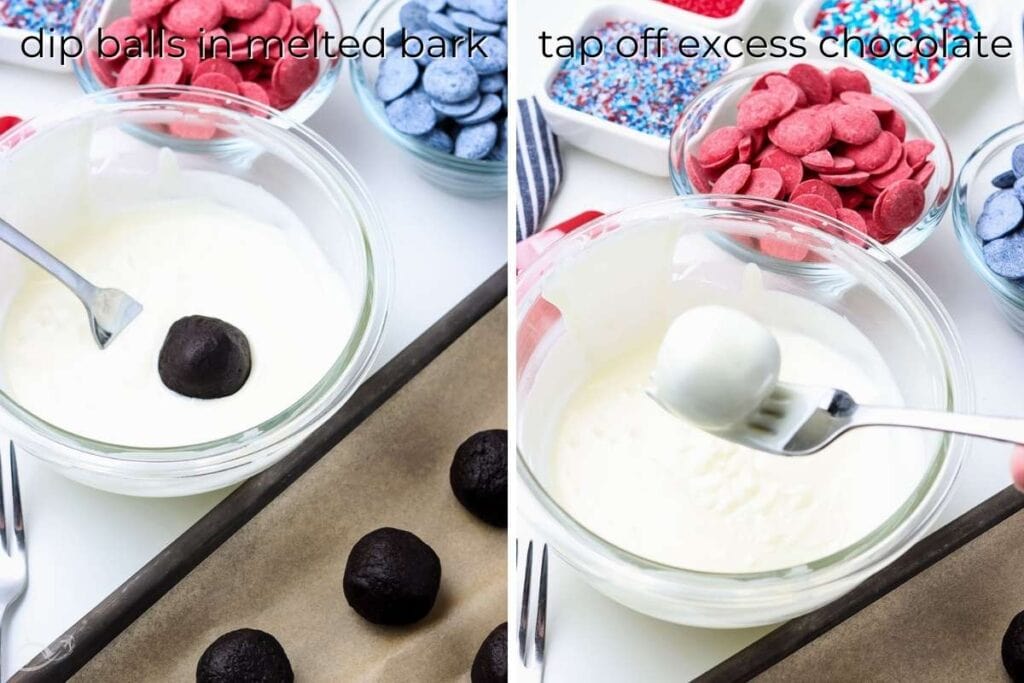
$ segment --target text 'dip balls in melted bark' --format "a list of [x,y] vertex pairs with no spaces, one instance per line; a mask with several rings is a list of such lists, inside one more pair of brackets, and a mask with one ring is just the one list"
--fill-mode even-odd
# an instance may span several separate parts
[[432,548],[412,533],[392,528],[382,528],[367,534],[354,545],[349,555],[344,572],[343,589],[348,603],[361,616],[372,623],[384,625],[404,625],[414,623],[425,617],[433,607],[440,587],[441,571],[440,560]]
[[283,648],[274,636],[256,629],[239,629],[222,635],[209,646],[199,660],[196,672],[196,683],[293,683],[294,677],[289,660]]
[[159,355],[158,368],[161,379],[168,388],[178,393],[192,398],[207,399],[223,398],[239,391],[249,378],[252,366],[250,345],[244,333],[232,325],[216,318],[194,315],[177,320],[169,330]]
[[500,527],[507,527],[507,479],[508,473],[507,430],[489,430],[475,433],[457,448],[450,470],[450,484],[455,496],[466,509],[488,524]]

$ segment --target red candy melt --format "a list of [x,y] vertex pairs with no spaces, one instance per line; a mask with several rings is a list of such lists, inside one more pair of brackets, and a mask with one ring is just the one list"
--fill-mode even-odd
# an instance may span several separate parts
[[[736,125],[711,130],[685,158],[686,171],[695,189],[700,193],[737,194],[783,200],[846,223],[855,230],[884,242],[892,241],[920,219],[926,204],[926,191],[937,167],[929,159],[936,145],[927,139],[906,139],[906,121],[890,101],[872,92],[870,81],[862,72],[841,66],[826,73],[811,64],[797,64],[785,74],[774,72],[763,74],[736,104]],[[809,259],[807,247],[790,240],[766,237],[758,242],[763,252],[789,260]],[[857,235],[836,231],[855,245],[867,246]]]
[[[310,56],[286,53],[276,42],[269,42],[266,55],[258,40],[251,60],[248,54],[249,41],[258,38],[280,38],[286,43],[299,36],[315,40],[321,8],[309,3],[293,7],[289,0],[129,0],[130,16],[119,17],[103,28],[104,35],[113,37],[122,45],[138,46],[138,42],[127,40],[137,36],[146,48],[140,56],[123,50],[113,57],[102,57],[94,49],[84,56],[95,78],[105,87],[144,85],[193,85],[241,95],[262,104],[283,108],[291,106],[315,83],[319,75],[319,62]],[[176,124],[172,133],[193,139],[206,139],[213,135],[208,124],[189,121]],[[176,54],[168,44],[171,36],[184,53],[182,58],[169,56]],[[296,42],[291,46],[297,54],[303,47]],[[205,51],[201,59],[200,42]],[[723,159],[723,165],[733,159]]]

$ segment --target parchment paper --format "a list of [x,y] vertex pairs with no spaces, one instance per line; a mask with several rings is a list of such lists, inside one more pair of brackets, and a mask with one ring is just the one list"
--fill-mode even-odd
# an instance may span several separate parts
[[935,682],[939,681],[998,682],[1008,681],[1000,659],[1001,639],[1012,617],[1024,608],[1024,512],[1019,512],[946,557],[755,678],[762,683],[815,681],[846,682]]
[[[506,427],[506,304],[495,308],[185,578],[80,671],[74,681],[194,681],[196,664],[207,645],[225,632],[246,626],[271,632],[285,647],[298,681],[467,681],[472,660],[485,636],[506,618],[506,532],[481,523],[458,504],[449,487],[448,470],[456,447],[474,431]],[[380,627],[365,622],[346,604],[340,584],[349,549],[364,534],[383,525],[411,530],[435,549],[442,562],[441,591],[432,613],[423,621],[410,627]]]

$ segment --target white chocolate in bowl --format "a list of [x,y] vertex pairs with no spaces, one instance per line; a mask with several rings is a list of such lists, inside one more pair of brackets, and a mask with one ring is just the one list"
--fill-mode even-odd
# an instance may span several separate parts
[[912,432],[883,429],[863,430],[844,437],[820,454],[803,458],[785,458],[752,451],[723,441],[667,413],[645,394],[661,340],[674,317],[691,308],[711,304],[730,307],[756,318],[776,336],[781,351],[781,381],[842,387],[863,402],[899,405],[904,402],[889,367],[869,339],[844,318],[818,303],[762,287],[758,270],[750,265],[741,282],[708,284],[672,273],[673,230],[652,230],[596,245],[551,277],[543,296],[560,310],[565,327],[537,369],[529,395],[521,403],[523,452],[545,455],[535,468],[556,502],[592,533],[629,552],[670,566],[717,573],[751,573],[799,566],[842,550],[878,529],[907,500],[926,472],[932,452],[927,440]]
[[[143,303],[144,311],[106,350],[99,350],[91,337],[83,307],[68,290],[37,268],[27,268],[0,320],[0,368],[5,392],[30,413],[64,430],[99,441],[141,448],[170,447],[201,443],[243,433],[280,414],[312,389],[329,372],[348,340],[355,325],[356,301],[351,289],[289,209],[262,188],[222,174],[181,170],[167,150],[151,174],[98,174],[83,179],[89,189],[60,216],[73,224],[47,246],[97,285],[122,288]],[[156,367],[160,349],[171,323],[189,314],[221,318],[244,331],[254,354],[252,373],[240,392],[222,399],[200,400],[179,395],[163,385]]]

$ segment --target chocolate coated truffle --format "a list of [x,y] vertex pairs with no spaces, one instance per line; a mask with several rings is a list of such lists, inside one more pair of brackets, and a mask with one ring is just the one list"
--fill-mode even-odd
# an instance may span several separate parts
[[482,643],[474,659],[471,671],[471,683],[507,683],[508,678],[507,661],[507,623],[502,623],[493,630]]
[[440,586],[441,566],[438,556],[429,546],[412,533],[392,528],[381,528],[366,535],[353,546],[346,564],[343,582],[344,594],[351,607],[364,618],[372,623],[386,625],[402,625],[414,623],[427,615],[434,605]]
[[1014,683],[1024,683],[1024,610],[1012,619],[1003,637],[1001,651],[1002,659],[1005,669]]
[[464,507],[485,522],[498,527],[507,527],[507,481],[508,473],[507,430],[489,430],[475,433],[457,448],[450,470],[450,484],[456,497]]
[[275,637],[263,631],[252,629],[239,629],[222,635],[209,646],[199,660],[196,672],[196,683],[293,683],[294,675],[286,653]]
[[159,356],[158,370],[164,384],[173,391],[192,398],[211,399],[229,396],[240,390],[246,382],[251,372],[251,350],[246,336],[236,327],[219,319],[196,315],[183,318],[175,322],[168,332]]

